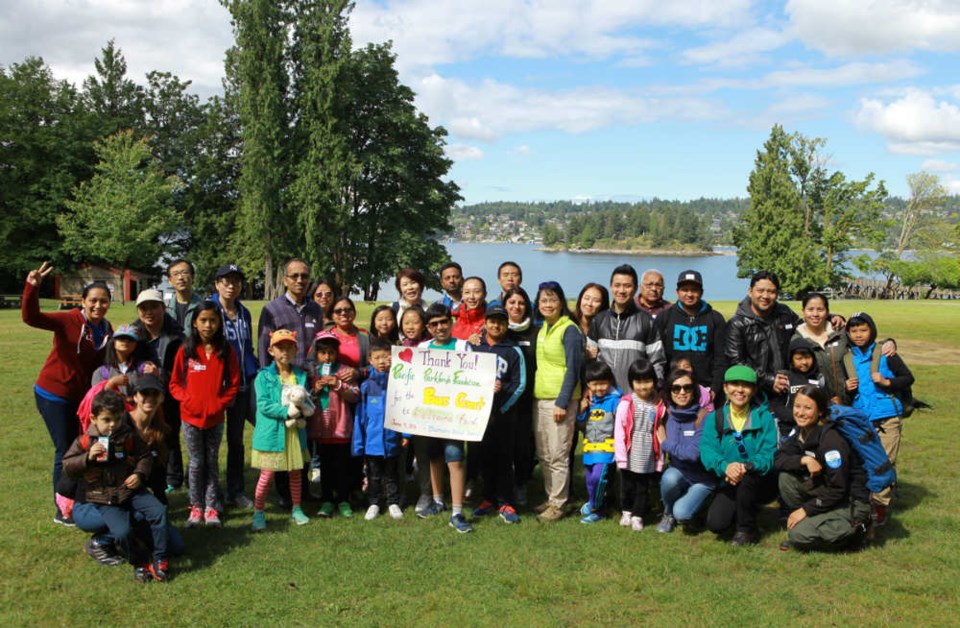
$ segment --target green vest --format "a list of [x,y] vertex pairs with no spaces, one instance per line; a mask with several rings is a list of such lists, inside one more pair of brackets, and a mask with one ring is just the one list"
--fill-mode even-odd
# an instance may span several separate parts
[[[563,337],[566,329],[571,326],[576,327],[575,323],[567,316],[562,316],[551,328],[545,321],[538,334],[536,349],[536,368],[534,390],[534,398],[539,399],[554,399],[559,396],[566,371],[566,356],[563,344]],[[580,399],[580,385],[578,380],[572,399]]]

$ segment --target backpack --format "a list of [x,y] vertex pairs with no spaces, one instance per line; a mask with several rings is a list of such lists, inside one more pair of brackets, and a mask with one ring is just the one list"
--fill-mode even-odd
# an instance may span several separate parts
[[887,455],[872,423],[864,412],[853,407],[841,405],[831,405],[829,421],[859,455],[867,476],[866,488],[873,493],[877,493],[896,482],[896,472]]
[[[931,408],[930,405],[922,401],[914,399],[911,386],[901,390],[885,393],[893,399],[900,402],[902,409],[901,414],[902,418],[907,418],[911,416],[916,409],[925,408]],[[879,372],[879,364],[881,356],[880,346],[876,346],[873,351],[871,356],[870,371],[871,374]],[[844,354],[843,359],[844,367],[848,376],[853,376],[856,372],[853,360],[852,353],[849,351]]]

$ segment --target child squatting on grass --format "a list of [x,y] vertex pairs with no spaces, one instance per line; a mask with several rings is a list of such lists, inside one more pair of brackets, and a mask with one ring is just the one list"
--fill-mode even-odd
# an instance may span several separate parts
[[63,458],[64,471],[69,475],[84,480],[84,501],[95,506],[109,530],[110,537],[130,557],[131,518],[135,514],[141,517],[149,524],[153,542],[152,561],[148,564],[134,563],[134,577],[143,583],[152,580],[166,582],[170,576],[167,558],[167,509],[144,486],[151,473],[152,457],[148,446],[125,420],[126,411],[123,397],[114,391],[104,390],[93,399],[91,423],[85,433],[77,437]]
[[267,490],[277,471],[288,471],[292,506],[291,517],[297,525],[305,525],[310,521],[301,509],[302,489],[302,471],[306,458],[306,418],[314,413],[313,405],[309,402],[307,372],[293,364],[297,354],[297,333],[286,329],[278,329],[271,334],[268,350],[274,361],[260,371],[255,381],[257,404],[256,421],[252,443],[252,466],[261,470],[255,491],[252,529],[259,532],[267,527],[264,513]]

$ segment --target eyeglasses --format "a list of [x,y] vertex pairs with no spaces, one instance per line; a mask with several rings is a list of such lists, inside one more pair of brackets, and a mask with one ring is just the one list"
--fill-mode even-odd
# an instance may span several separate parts
[[333,296],[333,292],[331,291],[322,292],[324,291],[319,291],[314,294],[314,297],[321,298],[329,298]]
[[547,281],[539,284],[539,290],[556,290],[561,287],[558,282],[554,281]]
[[354,308],[337,308],[332,310],[332,313],[336,315],[346,315],[354,313]]
[[692,392],[694,389],[694,385],[690,384],[686,384],[684,385],[675,385],[671,386],[671,393],[677,393]]
[[240,285],[242,281],[240,278],[236,277],[224,276],[218,280],[227,285]]
[[310,280],[310,273],[292,273],[285,276],[295,281],[302,280]]
[[445,318],[446,319],[433,320],[427,323],[427,327],[432,328],[448,325],[451,323],[451,319]]

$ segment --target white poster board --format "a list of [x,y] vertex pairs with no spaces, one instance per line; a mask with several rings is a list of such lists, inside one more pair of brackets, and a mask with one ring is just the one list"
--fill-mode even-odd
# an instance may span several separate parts
[[391,367],[388,382],[385,427],[403,433],[453,440],[482,441],[493,402],[497,368],[497,357],[490,353],[449,351],[419,347],[393,347]]

